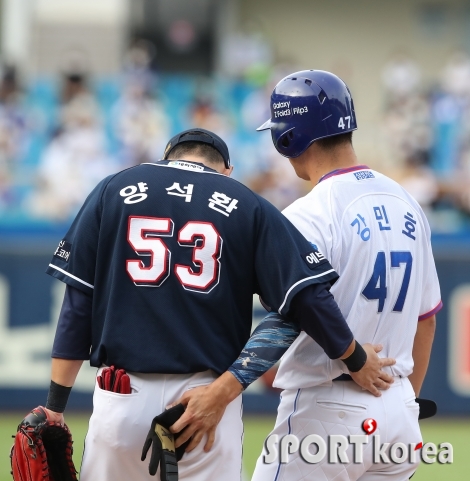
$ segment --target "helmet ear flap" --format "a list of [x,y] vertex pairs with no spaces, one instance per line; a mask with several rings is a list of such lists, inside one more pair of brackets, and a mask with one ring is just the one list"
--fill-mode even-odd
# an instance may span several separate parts
[[279,148],[282,152],[283,147],[285,149],[289,148],[289,147],[293,141],[294,137],[294,134],[295,126],[282,134],[279,138],[277,142],[278,150]]

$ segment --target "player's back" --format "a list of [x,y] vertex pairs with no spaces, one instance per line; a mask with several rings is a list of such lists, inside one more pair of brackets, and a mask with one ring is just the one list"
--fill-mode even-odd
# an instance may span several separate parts
[[[289,206],[284,213],[308,239],[321,239],[320,251],[328,258],[340,277],[331,290],[352,331],[359,342],[379,343],[384,346],[383,355],[397,358],[397,364],[391,369],[393,374],[407,376],[412,372],[412,348],[418,320],[429,315],[440,305],[440,295],[430,243],[430,233],[427,221],[419,205],[402,187],[387,177],[364,166],[336,171],[326,176],[308,195]],[[315,385],[338,376],[344,368],[343,363],[329,360],[319,346],[303,333],[283,358],[276,383],[280,387]]]
[[[93,297],[91,365],[114,364],[130,371],[160,373],[192,373],[211,369],[217,372],[225,371],[240,353],[251,332],[253,293],[258,293],[274,310],[287,311],[291,299],[304,285],[335,279],[337,275],[326,260],[320,266],[311,266],[306,259],[315,254],[309,244],[284,216],[269,203],[238,182],[203,165],[181,161],[164,161],[153,164],[142,164],[106,178],[91,193],[55,253],[47,272]],[[297,263],[281,256],[285,251],[298,252]]]
[[[198,372],[222,357],[219,351],[241,350],[239,346],[250,333],[252,293],[255,289],[253,236],[255,235],[256,201],[254,194],[239,183],[198,164],[175,161],[137,166],[113,177],[107,186],[103,196],[104,208],[100,234],[114,237],[99,244],[97,257],[103,265],[96,274],[95,296],[111,300],[97,305],[94,314],[95,320],[120,332],[123,350],[135,351],[138,344],[144,350],[135,366],[129,366],[132,355],[125,356],[128,369],[143,372]],[[156,352],[163,352],[171,341],[176,339],[174,357],[168,356],[168,363],[159,360],[160,370],[150,368]],[[212,346],[209,361],[207,352],[202,352],[196,339],[203,339]],[[117,337],[114,333],[108,349],[118,350]],[[233,346],[221,342],[222,336],[232,338]],[[156,344],[153,350],[145,345],[149,338]],[[107,343],[104,332],[101,344]],[[114,351],[110,357],[117,357]]]

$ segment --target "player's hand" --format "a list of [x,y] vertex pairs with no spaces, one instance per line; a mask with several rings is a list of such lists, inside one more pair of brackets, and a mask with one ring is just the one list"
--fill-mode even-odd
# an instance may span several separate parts
[[207,434],[207,440],[204,449],[207,453],[214,443],[216,427],[223,415],[227,404],[222,402],[211,394],[210,386],[200,386],[192,389],[186,392],[176,403],[181,403],[186,406],[186,411],[181,417],[170,429],[173,433],[182,432],[175,442],[175,447],[178,447],[191,438],[191,443],[186,447],[186,452],[192,451],[201,441],[204,435]]
[[203,450],[207,452],[212,448],[215,438],[216,428],[222,417],[228,404],[240,394],[242,389],[240,384],[231,373],[226,372],[211,384],[191,389],[184,393],[182,397],[174,403],[168,407],[181,403],[186,406],[185,412],[181,417],[170,429],[173,433],[182,432],[175,442],[175,446],[178,447],[191,438],[191,442],[186,449],[186,453],[192,451],[201,441],[204,435],[208,436]]
[[377,397],[381,396],[380,390],[387,390],[393,382],[393,377],[382,370],[383,367],[395,365],[396,361],[392,358],[380,358],[377,354],[384,348],[380,345],[372,345],[368,343],[362,345],[367,354],[367,360],[365,365],[357,372],[350,372],[350,374],[353,379],[358,385],[367,390]]
[[46,411],[49,420],[51,421],[60,423],[63,426],[65,424],[64,417],[63,413],[58,413],[50,410],[46,408],[43,409]]

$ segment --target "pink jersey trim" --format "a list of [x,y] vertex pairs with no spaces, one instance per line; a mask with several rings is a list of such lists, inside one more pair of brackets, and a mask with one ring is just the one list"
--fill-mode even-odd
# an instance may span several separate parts
[[425,320],[431,317],[442,309],[443,306],[442,299],[437,306],[435,308],[428,312],[419,316],[418,318],[418,322],[419,321]]
[[320,182],[325,180],[331,177],[348,173],[360,170],[370,170],[369,166],[363,165],[359,165],[357,166],[353,166],[348,168],[338,169],[328,173],[323,176],[319,181]]

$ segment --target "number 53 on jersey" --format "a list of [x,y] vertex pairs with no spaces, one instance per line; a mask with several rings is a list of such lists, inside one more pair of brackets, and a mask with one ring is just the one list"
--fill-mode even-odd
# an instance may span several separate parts
[[[160,287],[170,275],[171,253],[162,238],[174,236],[174,224],[172,219],[134,216],[130,216],[128,220],[127,240],[138,256],[149,256],[148,267],[140,260],[126,260],[126,271],[136,286]],[[186,290],[208,294],[219,282],[220,266],[220,259],[222,251],[222,239],[212,223],[196,221],[188,221],[178,232],[177,236],[178,244],[183,248],[189,248],[193,249],[192,258],[194,266],[188,266],[177,263],[174,267],[174,273],[181,284]],[[198,267],[197,272],[193,267]]]

